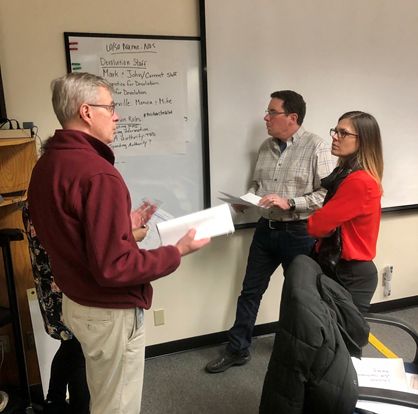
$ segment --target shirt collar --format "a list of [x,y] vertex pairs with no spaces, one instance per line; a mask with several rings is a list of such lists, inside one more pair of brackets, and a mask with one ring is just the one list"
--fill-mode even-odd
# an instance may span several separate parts
[[290,143],[290,145],[292,145],[296,144],[301,138],[305,131],[304,127],[302,126],[299,127],[299,128],[288,141],[288,147]]
[[[297,143],[301,138],[305,131],[304,127],[302,126],[300,126],[298,130],[294,133],[290,139],[286,141],[287,143],[287,147],[288,147]],[[278,147],[278,138],[274,139],[273,140]]]

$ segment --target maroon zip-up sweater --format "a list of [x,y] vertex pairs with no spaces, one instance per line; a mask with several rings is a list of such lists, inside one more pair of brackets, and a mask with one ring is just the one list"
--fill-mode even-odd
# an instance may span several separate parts
[[166,246],[151,250],[139,249],[132,235],[130,215],[131,207],[130,195],[123,179],[114,166],[114,156],[112,150],[102,142],[87,134],[74,130],[57,130],[52,138],[47,142],[44,153],[37,163],[33,171],[28,191],[29,211],[40,241],[48,253],[56,282],[66,296],[78,303],[87,306],[110,308],[124,308],[139,307],[147,309],[151,306],[152,296],[151,281],[171,273],[180,265],[180,254],[175,246]]

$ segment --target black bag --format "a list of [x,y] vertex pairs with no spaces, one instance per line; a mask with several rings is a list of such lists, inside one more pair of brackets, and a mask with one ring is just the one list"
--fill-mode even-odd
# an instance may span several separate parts
[[[311,255],[312,258],[321,266],[323,273],[335,280],[338,281],[338,278],[336,274],[336,268],[341,256],[342,250],[341,228],[338,226],[331,236],[321,239],[321,243],[319,247],[319,251],[317,251],[317,245],[314,245]],[[337,191],[339,186],[350,173],[357,170],[356,162],[356,158],[346,161],[347,166],[337,166],[330,175],[321,180],[321,186],[328,190],[324,200],[324,205],[334,196]]]
[[336,273],[336,268],[341,256],[342,248],[341,230],[339,226],[330,237],[321,239],[321,242],[318,253],[316,250],[316,246],[314,246],[312,253],[312,257],[320,266],[324,274],[325,274],[335,280],[339,280]]

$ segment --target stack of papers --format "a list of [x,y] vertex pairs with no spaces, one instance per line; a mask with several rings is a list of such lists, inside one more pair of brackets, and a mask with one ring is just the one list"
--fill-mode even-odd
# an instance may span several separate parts
[[[363,358],[360,360],[356,358],[352,358],[353,364],[357,373],[359,386],[366,387],[371,387],[383,389],[390,389],[403,392],[416,393],[414,381],[417,376],[405,373],[403,360],[399,358]],[[417,413],[416,409],[396,404],[391,404],[378,401],[359,400],[356,405],[357,408],[361,408],[379,414],[402,414]]]
[[157,223],[157,227],[161,240],[162,245],[174,245],[192,228],[196,229],[195,240],[227,234],[235,232],[235,228],[232,219],[230,210],[227,204],[222,205],[204,210],[184,216],[163,222]]
[[226,202],[230,204],[237,204],[244,205],[252,207],[256,206],[257,207],[261,207],[257,205],[261,199],[262,198],[252,193],[247,193],[243,195],[238,197],[221,191],[219,192],[223,195],[222,197],[218,197],[219,199]]
[[352,358],[353,364],[357,373],[359,386],[379,388],[396,390],[405,392],[409,392],[409,387],[403,361],[401,358],[360,358],[362,359]]

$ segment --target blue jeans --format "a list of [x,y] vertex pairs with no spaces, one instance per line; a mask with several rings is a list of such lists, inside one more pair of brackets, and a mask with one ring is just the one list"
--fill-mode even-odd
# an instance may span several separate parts
[[250,249],[242,290],[238,299],[235,323],[228,333],[228,340],[227,351],[244,355],[247,354],[251,343],[252,335],[261,300],[263,295],[267,288],[272,274],[281,263],[285,271],[295,256],[302,254],[310,255],[315,240],[307,234],[305,221],[277,223],[277,228],[271,230],[268,220],[261,218],[257,225]]

